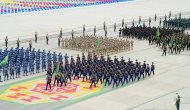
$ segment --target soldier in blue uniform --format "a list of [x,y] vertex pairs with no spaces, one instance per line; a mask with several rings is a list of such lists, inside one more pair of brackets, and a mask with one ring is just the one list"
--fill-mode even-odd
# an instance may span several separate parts
[[45,69],[46,72],[46,54],[45,50],[43,50],[42,54],[41,58],[42,56],[41,60],[42,58],[42,73]]
[[20,78],[20,68],[21,70],[20,65],[20,61],[18,59],[16,62],[16,78]]
[[[92,75],[92,77],[91,77],[91,85],[90,85],[90,88],[92,88],[92,86],[94,85],[94,87],[96,87],[96,77],[95,74]],[[92,70],[93,72],[94,70]],[[94,72],[93,73],[94,73]]]
[[55,51],[53,54],[53,73],[55,73],[57,64],[57,55]]
[[119,79],[118,84],[117,86],[121,85],[119,84],[121,83],[123,87],[124,82],[123,79],[123,75],[119,69],[118,76],[118,81]]
[[117,74],[114,74],[113,81],[113,85],[112,87],[113,89],[116,84],[116,88],[118,86],[117,81],[118,83],[118,78]]
[[102,72],[100,68],[99,68],[97,72],[97,84],[100,80],[101,84],[103,83],[102,78]]
[[60,63],[63,59],[63,57],[61,53],[59,53],[58,57]]
[[26,62],[27,60],[29,63],[29,52],[28,48],[27,48],[24,53],[25,55]]
[[142,75],[144,79],[145,78],[144,74],[144,70],[143,65],[141,65],[140,72],[140,79]]
[[126,82],[127,85],[128,81],[129,75],[127,70],[124,70],[125,74],[124,72],[124,84]]
[[10,64],[10,69],[9,67],[10,71],[10,79],[14,79],[14,71],[15,69],[13,61],[11,61]]
[[57,62],[57,55],[55,51],[53,54],[53,62]]
[[52,56],[50,52],[50,50],[47,54],[48,66],[50,68],[52,68]]
[[149,77],[150,72],[150,68],[148,63],[147,66],[145,70],[145,78],[148,74]]
[[129,83],[132,79],[132,83],[134,79],[133,78],[133,74],[134,74],[132,69],[130,70],[129,71],[129,76],[130,74],[129,79]]
[[36,73],[40,73],[40,59],[36,59]]
[[62,87],[63,83],[64,83],[65,88],[67,83],[67,82],[64,74],[61,74],[60,77],[61,82],[60,80],[61,84]]
[[74,81],[77,76],[77,79],[79,79],[79,72],[80,72],[78,67],[76,66],[74,69]]
[[138,81],[140,79],[139,75],[139,71],[140,72],[138,68],[136,68],[135,75],[135,81],[137,77]]
[[71,82],[72,82],[71,78],[72,74],[72,70],[69,68],[68,68],[66,77],[66,81],[67,83],[69,79],[70,81]]
[[30,58],[29,65],[29,70],[30,74],[34,74],[34,62],[32,58]]
[[[105,80],[105,87],[108,83],[108,87],[110,84],[110,74],[108,73],[106,73],[105,78],[106,82]],[[106,69],[106,71],[107,71],[107,70]]]
[[8,73],[8,65],[4,65],[6,66],[3,66],[3,69],[4,81],[7,80],[9,80],[8,76],[9,78]]
[[23,72],[24,72],[23,76],[28,76],[27,72],[28,73],[27,67],[28,69],[28,61],[27,63],[26,59],[24,59],[23,64]]
[[68,62],[69,55],[68,57],[67,52],[64,57],[65,61],[65,64],[69,63]]
[[86,68],[84,67],[82,71],[83,71],[83,81],[82,79],[83,83],[85,78],[87,82],[88,77],[87,76],[88,72]]

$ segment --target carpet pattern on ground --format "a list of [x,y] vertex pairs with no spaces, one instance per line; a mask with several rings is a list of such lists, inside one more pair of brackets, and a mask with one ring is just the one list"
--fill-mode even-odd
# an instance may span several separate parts
[[130,0],[0,0],[0,14],[4,14],[19,13],[32,12],[48,10],[60,9],[65,8],[80,7],[85,6],[98,5],[112,3],[122,2],[127,1],[132,1]]
[[46,81],[45,78],[37,78],[39,79],[34,79],[27,81],[14,84],[12,84],[7,88],[4,90],[0,91],[1,92],[0,96],[0,100],[5,101],[22,104],[25,105],[29,105],[38,104],[55,102],[60,101],[66,102],[67,101],[74,101],[80,98],[83,98],[87,96],[93,95],[97,93],[102,91],[104,87],[100,84],[98,84],[96,88],[90,88],[89,89],[90,85],[89,81],[84,82],[83,83],[81,79],[77,80],[73,80],[73,82],[69,83],[67,83],[67,86],[58,87],[52,85],[52,89],[45,90],[46,85]]

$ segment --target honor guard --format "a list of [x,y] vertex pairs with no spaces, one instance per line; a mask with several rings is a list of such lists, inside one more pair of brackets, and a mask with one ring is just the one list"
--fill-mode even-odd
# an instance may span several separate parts
[[46,43],[48,46],[49,37],[48,33],[46,36]]
[[37,32],[35,32],[35,43],[37,43],[37,36],[38,38]]
[[96,26],[94,26],[94,36],[96,36]]
[[17,42],[17,47],[18,49],[20,45],[20,41],[18,37]]
[[5,45],[7,49],[8,46],[8,37],[6,36],[5,41]]
[[29,51],[31,51],[32,47],[32,41],[30,39],[29,44]]

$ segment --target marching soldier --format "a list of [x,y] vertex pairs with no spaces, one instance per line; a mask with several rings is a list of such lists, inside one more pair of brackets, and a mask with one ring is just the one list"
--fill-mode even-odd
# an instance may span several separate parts
[[[96,87],[96,76],[93,74],[91,78],[91,83],[90,87],[91,89],[94,83],[94,87]],[[93,71],[93,70],[92,69],[92,71]]]
[[47,91],[48,86],[49,86],[51,90],[51,81],[52,77],[50,69],[50,67],[47,72],[47,78],[46,89]]
[[117,74],[114,74],[113,80],[113,82],[114,80],[113,85],[112,87],[113,89],[115,84],[117,88],[118,86],[118,82],[117,84],[118,78]]
[[167,48],[165,44],[163,48],[163,52],[162,56],[165,55],[166,57],[166,54]]
[[60,74],[60,78],[61,86],[62,86],[64,82],[64,86],[66,87],[66,83],[67,83],[65,78],[64,75],[65,74]]

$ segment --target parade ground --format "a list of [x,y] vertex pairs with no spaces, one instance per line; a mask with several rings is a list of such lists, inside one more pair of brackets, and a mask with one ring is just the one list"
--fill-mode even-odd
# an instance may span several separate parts
[[[88,82],[81,82],[81,80],[75,80],[66,87],[55,87],[51,90],[46,91],[44,90],[46,81],[45,80],[45,73],[41,73],[34,76],[12,81],[4,82],[5,85],[1,84],[0,106],[5,109],[9,109],[20,110],[27,109],[31,110],[36,109],[50,110],[54,109],[73,110],[75,109],[80,110],[95,110],[99,109],[114,110],[152,110],[170,110],[175,109],[175,101],[176,93],[178,93],[182,96],[181,102],[181,106],[184,110],[188,110],[190,107],[189,101],[190,85],[189,79],[190,75],[189,73],[190,69],[190,54],[186,51],[179,55],[175,55],[169,54],[165,57],[161,56],[162,50],[154,45],[150,46],[148,45],[147,41],[141,41],[135,40],[134,50],[117,54],[118,59],[123,56],[127,61],[129,57],[133,61],[137,59],[142,62],[145,61],[148,63],[154,62],[156,67],[155,75],[127,85],[122,87],[112,89],[112,87],[105,87],[99,84],[97,88],[89,89],[90,83]],[[56,49],[55,52],[67,52],[67,54],[72,55],[76,57],[79,52]],[[114,55],[111,56],[114,57]]]
[[[153,45],[149,45],[147,40],[138,40],[129,38],[129,41],[134,40],[134,45],[133,50],[110,55],[112,59],[116,56],[120,60],[122,56],[127,62],[129,58],[133,61],[137,60],[141,62],[145,61],[150,65],[153,61],[155,65],[155,75],[128,84],[117,88],[112,88],[112,86],[106,87],[98,82],[97,87],[90,88],[90,82],[89,80],[82,82],[81,78],[68,83],[66,87],[64,86],[60,87],[52,84],[52,89],[45,91],[46,81],[46,73],[44,72],[29,76],[3,82],[0,82],[0,106],[1,110],[78,110],[176,110],[175,104],[177,93],[181,96],[181,110],[190,110],[190,51],[188,50],[182,51],[181,54],[173,54],[167,53],[167,56],[162,56],[162,49]],[[162,17],[170,11],[176,13],[180,11],[185,12],[189,18],[188,9],[190,12],[189,0],[133,0],[125,2],[92,6],[72,8],[59,10],[31,13],[26,13],[11,15],[0,15],[0,44],[4,45],[4,36],[8,36],[10,40],[8,41],[14,41],[19,37],[21,40],[21,47],[28,47],[28,39],[34,40],[34,33],[37,32],[43,37],[48,33],[56,36],[59,31],[60,27],[63,27],[63,32],[70,33],[72,29],[81,31],[83,25],[86,24],[86,34],[90,35],[94,33],[87,28],[93,28],[95,24],[98,27],[103,27],[103,22],[106,21],[108,25],[112,25],[116,22],[119,24],[124,17],[126,22],[130,22],[134,19],[138,21],[139,15],[146,20],[149,16],[153,17],[156,11],[159,17]],[[80,57],[83,53],[79,51],[61,49],[57,44],[57,37],[50,37],[49,43],[47,46],[45,39],[39,39],[37,43],[33,43],[33,48],[59,53],[66,54],[75,58],[79,53]],[[116,32],[113,32],[113,27],[108,28],[108,37],[118,38],[118,31],[120,27],[118,26]],[[104,31],[100,29],[96,32],[98,36],[104,36]],[[159,20],[151,23],[152,26],[158,26]],[[16,47],[16,44],[12,43],[9,47]],[[74,35],[79,36],[83,33],[78,33]],[[69,37],[72,35],[65,35],[65,37]],[[3,50],[5,46],[0,46]],[[123,40],[127,38],[119,38]]]

